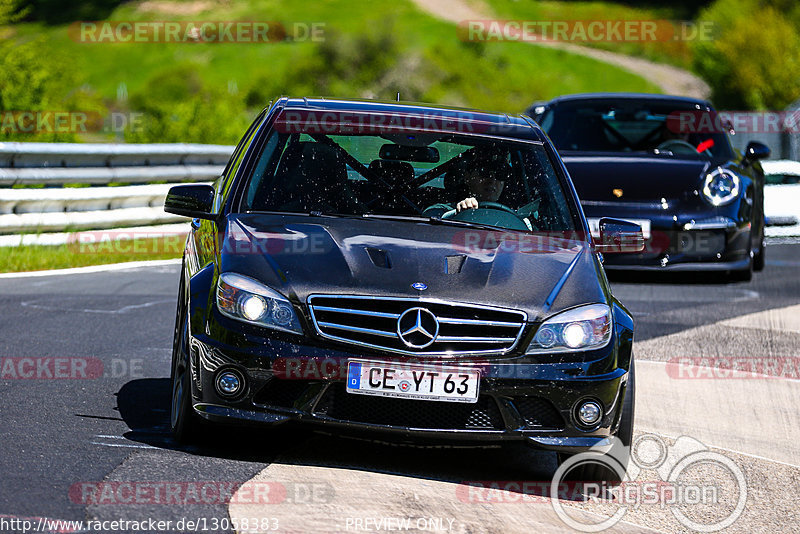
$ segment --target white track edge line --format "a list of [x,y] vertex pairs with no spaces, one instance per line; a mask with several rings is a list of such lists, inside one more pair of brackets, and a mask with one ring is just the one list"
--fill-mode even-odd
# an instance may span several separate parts
[[152,267],[172,265],[178,265],[183,261],[179,258],[174,258],[176,259],[137,261],[99,265],[72,268],[48,270],[5,273],[0,273],[0,279],[39,277],[107,272],[146,267]]

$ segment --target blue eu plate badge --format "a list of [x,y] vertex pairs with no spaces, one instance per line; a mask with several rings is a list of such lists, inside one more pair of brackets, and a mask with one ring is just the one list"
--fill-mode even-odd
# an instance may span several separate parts
[[359,389],[360,387],[361,368],[362,364],[354,362],[350,362],[348,370],[348,387],[354,389]]

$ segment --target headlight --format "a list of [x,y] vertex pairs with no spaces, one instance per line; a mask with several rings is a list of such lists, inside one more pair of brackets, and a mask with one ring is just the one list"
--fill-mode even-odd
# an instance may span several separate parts
[[734,173],[728,170],[719,168],[705,176],[702,192],[705,197],[712,205],[717,206],[728,204],[738,197],[741,183],[740,178]]
[[525,353],[531,354],[569,352],[598,349],[608,345],[611,335],[612,325],[610,308],[604,304],[591,304],[566,311],[552,317],[541,324],[528,348]]
[[216,294],[216,303],[221,313],[231,318],[257,325],[284,331],[302,334],[302,328],[291,304],[283,295],[251,278],[234,273],[222,273],[219,278]]

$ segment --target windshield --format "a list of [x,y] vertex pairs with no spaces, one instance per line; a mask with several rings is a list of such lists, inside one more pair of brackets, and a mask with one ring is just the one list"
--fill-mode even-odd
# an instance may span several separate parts
[[430,221],[449,221],[523,231],[570,231],[574,229],[574,220],[557,175],[542,144],[462,134],[421,132],[348,134],[288,133],[275,130],[270,134],[245,191],[242,206],[243,211],[255,211],[324,214],[343,216],[412,217]]
[[582,101],[561,102],[545,112],[538,120],[559,151],[642,153],[685,159],[733,159],[733,154],[724,124],[720,124],[720,117],[712,110],[700,109],[694,104],[678,102],[656,102],[644,100]]

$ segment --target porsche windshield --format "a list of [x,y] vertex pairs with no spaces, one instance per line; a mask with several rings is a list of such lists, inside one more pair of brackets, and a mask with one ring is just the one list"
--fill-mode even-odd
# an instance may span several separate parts
[[462,134],[413,132],[354,135],[309,133],[288,133],[273,130],[267,141],[244,193],[242,211],[336,214],[348,216],[409,216],[427,219],[451,220],[521,231],[574,230],[574,220],[558,177],[542,144],[538,142],[510,140]]
[[645,153],[667,157],[683,158],[732,159],[733,154],[726,132],[726,126],[714,110],[701,110],[692,105],[679,102],[635,101],[579,101],[559,103],[539,117],[539,122],[559,151]]

